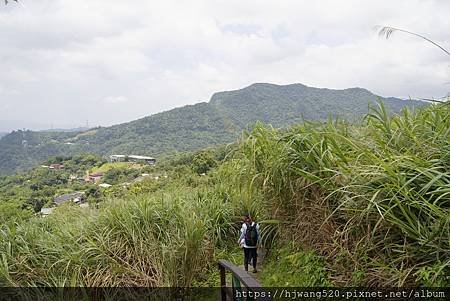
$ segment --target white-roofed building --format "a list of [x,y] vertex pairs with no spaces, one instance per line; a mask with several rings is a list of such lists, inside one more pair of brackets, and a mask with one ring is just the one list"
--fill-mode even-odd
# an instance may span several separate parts
[[151,165],[157,164],[156,163],[156,159],[152,157],[147,156],[133,155],[110,155],[109,157],[111,162],[130,162],[145,163]]

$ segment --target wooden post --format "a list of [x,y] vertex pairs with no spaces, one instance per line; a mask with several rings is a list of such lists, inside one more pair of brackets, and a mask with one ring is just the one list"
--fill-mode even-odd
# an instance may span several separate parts
[[220,275],[221,289],[221,299],[222,301],[226,301],[227,300],[226,291],[226,277],[225,268],[221,265],[219,264]]

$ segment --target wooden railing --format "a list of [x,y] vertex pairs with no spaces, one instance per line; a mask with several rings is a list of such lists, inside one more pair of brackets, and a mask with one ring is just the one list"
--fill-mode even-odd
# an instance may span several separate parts
[[[219,260],[218,266],[219,266],[221,286],[221,301],[238,300],[271,300],[267,298],[254,298],[254,296],[260,296],[263,289],[259,283],[251,276],[248,273],[237,266],[225,260]],[[231,272],[232,278],[231,286],[227,285],[226,278],[226,271]]]

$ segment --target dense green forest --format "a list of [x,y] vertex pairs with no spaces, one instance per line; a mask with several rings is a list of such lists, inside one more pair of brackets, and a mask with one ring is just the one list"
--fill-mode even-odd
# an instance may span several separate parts
[[[379,97],[364,89],[358,88],[341,90],[319,89],[297,84],[282,86],[270,84],[255,84],[240,90],[216,93],[212,97],[210,102],[182,107],[127,123],[103,128],[96,128],[81,132],[48,132],[16,131],[0,139],[0,174],[6,174],[32,167],[52,156],[62,155],[67,156],[88,152],[100,155],[122,153],[158,156],[202,149],[211,145],[230,142],[237,138],[242,130],[258,121],[278,127],[285,127],[306,120],[325,120],[330,117],[342,116],[349,120],[357,121],[368,112],[368,104],[376,101]],[[393,112],[398,112],[404,107],[421,107],[425,103],[416,101],[408,101],[391,98],[384,98],[385,105]]]
[[[399,115],[391,115],[382,104],[373,108],[359,125],[338,119],[321,122],[304,122],[281,130],[257,123],[232,144],[168,157],[155,166],[142,167],[139,172],[158,175],[123,186],[123,181],[130,181],[125,170],[136,167],[115,166],[93,157],[85,162],[81,157],[59,158],[75,172],[118,169],[110,176],[116,181],[109,192],[93,193],[89,202],[96,205],[85,209],[70,203],[61,205],[46,218],[34,216],[27,201],[32,186],[40,187],[37,191],[49,189],[37,181],[39,169],[0,179],[10,187],[1,191],[2,203],[15,204],[16,192],[28,196],[18,200],[20,205],[12,215],[9,207],[1,208],[2,224],[0,234],[0,285],[15,286],[218,286],[217,259],[225,258],[238,263],[241,254],[236,242],[242,212],[251,212],[261,225],[262,243],[267,251],[266,267],[259,277],[265,286],[449,286],[450,255],[450,105],[446,103],[415,110],[404,109]],[[12,190],[13,182],[21,189]]]

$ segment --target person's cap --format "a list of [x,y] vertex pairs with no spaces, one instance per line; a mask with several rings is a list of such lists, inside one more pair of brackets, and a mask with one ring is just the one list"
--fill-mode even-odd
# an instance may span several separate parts
[[245,212],[244,217],[250,218],[251,216],[251,214],[250,213],[246,213]]

